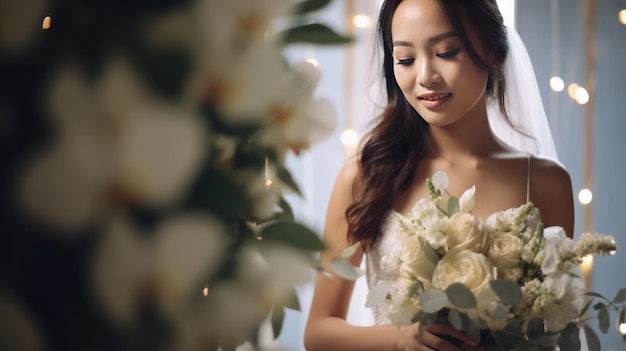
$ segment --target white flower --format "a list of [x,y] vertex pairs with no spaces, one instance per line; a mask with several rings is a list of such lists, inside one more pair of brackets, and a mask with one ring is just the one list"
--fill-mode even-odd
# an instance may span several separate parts
[[400,270],[409,274],[423,281],[430,281],[432,277],[435,268],[435,264],[428,259],[424,253],[418,236],[414,235],[403,241],[403,253],[400,257],[401,265]]
[[462,212],[470,212],[473,208],[475,205],[475,201],[474,197],[475,193],[475,186],[472,186],[472,187],[466,190],[462,195],[459,200],[460,210]]
[[455,249],[460,250],[467,250],[475,252],[482,252],[486,237],[485,233],[478,218],[468,213],[462,212],[458,212],[450,217],[446,231],[448,235],[448,244],[449,250]]
[[546,324],[546,329],[550,331],[560,331],[569,323],[575,319],[579,315],[584,303],[582,292],[583,294],[584,285],[581,279],[574,277],[567,273],[557,272],[546,276],[545,280],[542,284],[542,288],[549,290],[555,297],[556,301],[548,306],[543,312]]
[[544,238],[545,238],[543,250],[537,255],[544,258],[542,263],[541,261],[541,267],[543,274],[547,275],[556,272],[561,260],[559,255],[558,248],[563,245],[568,240],[562,227],[550,227],[544,229]]
[[450,285],[454,283],[462,283],[476,295],[480,293],[485,289],[489,287],[489,282],[497,277],[495,269],[491,264],[486,257],[481,254],[469,251],[450,250],[439,262],[433,274],[432,284],[439,289],[444,290]]
[[486,249],[485,254],[493,264],[493,265],[497,267],[499,272],[504,269],[510,269],[518,267],[520,263],[522,247],[522,242],[518,237],[509,233],[498,232],[491,235]]
[[69,230],[81,228],[103,215],[111,204],[111,200],[141,204],[154,207],[172,205],[184,195],[206,154],[204,127],[200,120],[184,106],[166,104],[152,96],[133,71],[128,63],[122,60],[114,60],[109,63],[100,79],[90,84],[77,68],[63,68],[51,83],[48,100],[57,131],[50,147],[27,163],[20,189],[23,203],[31,213],[50,224]]
[[129,219],[121,215],[115,215],[106,226],[102,241],[97,248],[92,268],[94,294],[110,318],[120,325],[130,325],[135,319],[141,299],[140,292],[148,286],[150,274],[148,244],[132,224]]
[[179,313],[179,308],[184,307],[182,303],[187,298],[195,293],[192,289],[197,288],[197,284],[205,277],[210,277],[215,271],[222,260],[227,242],[226,237],[226,229],[221,221],[205,214],[195,213],[188,213],[171,218],[160,224],[156,230],[154,241],[151,245],[156,282],[159,292],[159,302],[165,311],[172,313]]
[[290,148],[297,154],[303,149],[308,149],[310,145],[327,137],[334,131],[337,123],[337,114],[329,100],[322,98],[314,98],[313,94],[320,80],[320,70],[312,64],[306,61],[298,64],[292,68],[290,82],[285,95],[279,105],[274,106],[271,116],[265,125],[255,133],[261,144],[276,148],[280,153],[285,148]]

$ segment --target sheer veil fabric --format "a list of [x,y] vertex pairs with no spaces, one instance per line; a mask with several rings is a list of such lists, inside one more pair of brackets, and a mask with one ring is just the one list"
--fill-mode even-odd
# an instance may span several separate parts
[[487,106],[490,125],[493,132],[498,138],[515,149],[537,155],[546,156],[554,159],[558,159],[554,141],[546,114],[543,105],[531,60],[525,46],[516,30],[509,26],[507,30],[510,49],[505,63],[504,72],[506,84],[505,107],[512,125],[508,124],[503,117],[496,99],[490,99]]

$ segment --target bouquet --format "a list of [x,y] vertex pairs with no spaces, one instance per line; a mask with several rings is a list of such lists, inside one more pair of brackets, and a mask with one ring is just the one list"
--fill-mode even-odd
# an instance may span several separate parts
[[[472,215],[475,187],[466,190],[460,198],[447,194],[448,175],[439,171],[427,182],[431,198],[419,201],[410,215],[399,220],[395,229],[403,251],[390,259],[395,260],[397,273],[395,281],[381,281],[368,295],[367,306],[378,306],[394,325],[399,326],[419,322],[422,326],[435,322],[448,322],[457,329],[466,331],[468,335],[493,350],[549,350],[558,342],[564,350],[580,350],[579,325],[591,301],[585,306],[584,282],[574,271],[585,256],[595,254],[614,254],[617,248],[613,236],[584,233],[577,243],[567,237],[561,227],[544,228],[540,220],[539,211],[529,202],[519,207],[496,213],[486,219]],[[592,330],[586,326],[590,346],[598,340]],[[626,289],[621,289],[614,302],[626,301]],[[607,310],[607,304],[596,304],[596,310]]]

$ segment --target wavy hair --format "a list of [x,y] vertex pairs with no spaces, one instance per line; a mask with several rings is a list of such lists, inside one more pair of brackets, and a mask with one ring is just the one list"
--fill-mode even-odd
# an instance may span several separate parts
[[[360,178],[356,180],[353,191],[355,200],[346,210],[346,217],[348,224],[348,237],[352,242],[360,241],[366,251],[370,249],[380,235],[383,222],[391,209],[394,201],[410,186],[419,163],[424,157],[427,151],[428,125],[410,104],[406,100],[395,79],[393,65],[391,26],[393,15],[401,0],[385,0],[381,8],[377,27],[379,44],[383,52],[382,72],[386,87],[387,104],[374,128],[369,132],[361,148],[359,162]],[[504,101],[505,89],[503,67],[509,49],[506,30],[503,20],[495,0],[436,0],[439,6],[454,28],[463,46],[476,66],[488,72],[488,80],[485,92],[489,98],[497,98],[502,114],[507,118]],[[474,31],[487,58],[481,57],[471,43],[469,36],[469,31]]]

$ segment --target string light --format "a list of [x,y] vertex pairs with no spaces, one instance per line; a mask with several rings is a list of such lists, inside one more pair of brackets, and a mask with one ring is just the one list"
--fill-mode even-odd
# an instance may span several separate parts
[[341,141],[344,146],[354,146],[358,144],[359,138],[358,134],[355,130],[351,129],[345,129],[341,134],[340,139]]
[[358,14],[354,16],[352,21],[354,25],[358,28],[369,28],[371,25],[371,19],[366,15],[362,14]]
[[618,328],[619,332],[623,335],[626,335],[626,322],[623,322],[619,324]]
[[587,255],[582,258],[581,269],[584,271],[589,271],[593,265],[594,259],[592,255]]
[[570,97],[571,98],[575,100],[576,98],[576,90],[581,86],[576,83],[572,83],[568,85],[568,94]]
[[207,297],[209,292],[208,286],[206,286],[204,287],[202,292],[204,297]]
[[556,92],[560,92],[564,90],[564,82],[560,77],[554,76],[550,78],[550,88]]
[[578,198],[580,203],[584,205],[591,203],[593,196],[592,192],[588,189],[584,188],[586,189],[579,190],[581,191],[578,194]]
[[626,25],[626,9],[623,9],[619,11],[618,16],[619,20],[622,24]]
[[44,30],[48,30],[51,26],[51,17],[49,16],[45,16],[42,23],[42,29]]
[[578,104],[582,105],[586,104],[589,100],[589,94],[585,88],[583,87],[578,87],[575,91],[575,100]]

